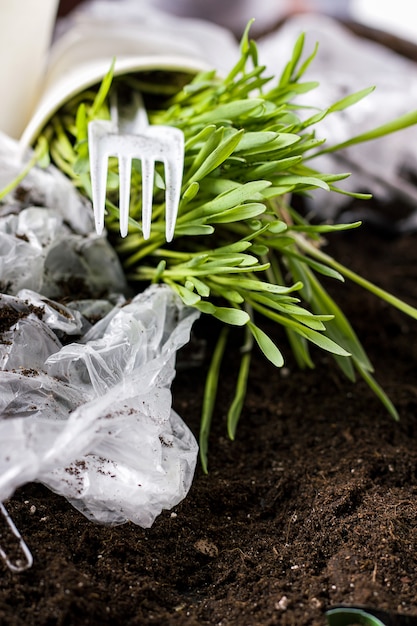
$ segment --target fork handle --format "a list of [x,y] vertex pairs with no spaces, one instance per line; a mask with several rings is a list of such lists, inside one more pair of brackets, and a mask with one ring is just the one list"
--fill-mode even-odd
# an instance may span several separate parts
[[126,110],[128,114],[126,117],[124,107],[120,110],[116,91],[112,91],[110,98],[110,109],[111,119],[114,126],[115,132],[128,132],[132,134],[138,133],[142,130],[146,129],[149,125],[148,117],[146,111],[142,95],[137,91],[133,91],[132,100]]
[[134,90],[132,99],[135,107],[136,111],[133,121],[133,132],[135,132],[145,128],[149,126],[149,122],[143,98],[140,92]]

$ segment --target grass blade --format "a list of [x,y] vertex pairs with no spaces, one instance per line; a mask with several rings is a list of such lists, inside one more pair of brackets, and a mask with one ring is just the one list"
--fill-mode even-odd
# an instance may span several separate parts
[[205,474],[208,472],[208,440],[217,393],[221,365],[227,342],[228,332],[228,328],[224,327],[219,336],[213,355],[207,375],[205,385],[201,417],[199,439],[200,457],[202,468]]

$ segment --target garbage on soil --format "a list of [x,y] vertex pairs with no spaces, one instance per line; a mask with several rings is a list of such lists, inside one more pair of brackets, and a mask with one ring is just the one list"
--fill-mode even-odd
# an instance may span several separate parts
[[[51,166],[45,172],[36,167],[20,187],[0,207],[0,274],[2,285],[0,302],[0,502],[9,498],[19,486],[31,481],[39,481],[66,498],[89,519],[104,524],[120,524],[129,520],[143,527],[149,527],[162,510],[171,508],[184,498],[191,484],[197,457],[197,444],[191,432],[172,408],[170,385],[175,375],[176,352],[189,340],[192,325],[198,315],[194,308],[184,306],[180,298],[167,286],[154,286],[130,299],[122,270],[113,250],[105,237],[94,234],[91,211],[72,186],[68,193],[54,193],[67,181]],[[71,293],[71,271],[75,271],[79,284],[91,290],[78,301],[76,292]],[[7,161],[10,170],[11,155],[0,135],[0,172]],[[82,204],[82,215],[79,224],[75,218]],[[66,215],[70,203],[75,210]]]
[[[185,305],[168,286],[152,286],[132,299],[119,260],[106,238],[95,233],[91,206],[57,168],[33,168],[15,191],[0,201],[0,503],[11,497],[18,487],[30,481],[39,481],[66,498],[89,519],[103,524],[119,524],[129,521],[148,528],[162,510],[174,507],[188,492],[196,466],[197,444],[191,432],[172,408],[170,387],[174,377],[177,350],[188,342],[198,311]],[[312,103],[320,110],[347,92],[370,86],[368,73],[360,75],[361,85],[356,85],[358,62],[381,87],[381,98],[366,101],[351,119],[350,112],[334,118],[328,134],[337,142],[342,141],[347,128],[350,136],[375,125],[375,110],[387,117],[376,120],[381,124],[399,114],[398,103],[406,102],[403,72],[407,71],[407,90],[417,90],[416,73],[389,52],[381,65],[381,48],[362,43],[336,24],[305,16],[290,19],[281,30],[259,40],[260,59],[277,74],[277,60],[287,58],[288,38],[292,44],[300,30],[320,40],[321,49],[313,78],[325,84],[319,92],[325,100]],[[400,191],[415,208],[416,191],[408,176],[416,168],[416,155],[409,132],[396,136],[396,143],[374,144],[359,156],[354,147],[334,166],[350,165],[362,176],[365,188],[384,198]],[[194,36],[196,24],[182,21],[184,37],[179,44],[177,24],[181,21],[166,17],[163,35],[169,52],[174,44],[178,52],[198,51],[198,57],[206,50]],[[22,170],[18,144],[0,133],[0,191]],[[222,42],[209,60],[216,69],[239,51],[227,32],[212,25],[200,23],[202,38]],[[74,27],[93,27],[97,9],[111,4],[93,1]],[[112,23],[111,14],[104,13],[98,34],[106,34]],[[146,22],[159,32],[161,22],[150,11]],[[326,203],[326,217],[333,217],[341,208]],[[125,18],[135,3],[124,1]],[[71,36],[70,22],[62,38]],[[383,76],[375,74],[376,67],[383,67]],[[118,27],[128,28],[120,17]]]
[[190,431],[171,407],[170,385],[175,373],[175,352],[188,341],[191,327],[197,315],[182,304],[170,288],[153,286],[127,303],[117,305],[75,342],[62,345],[55,331],[60,331],[64,317],[70,333],[77,333],[83,320],[66,306],[56,317],[49,314],[50,302],[42,307],[30,291],[22,291],[15,297],[3,295],[0,301],[0,316],[5,319],[4,310],[11,309],[17,318],[12,327],[2,333],[0,387],[0,500],[7,499],[21,484],[37,480],[64,496],[91,520],[107,524],[119,524],[129,520],[148,528],[163,509],[170,509],[186,495],[194,473],[197,445]]

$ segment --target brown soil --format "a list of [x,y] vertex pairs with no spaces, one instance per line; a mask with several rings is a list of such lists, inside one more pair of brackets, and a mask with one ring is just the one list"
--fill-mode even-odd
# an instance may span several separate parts
[[[246,405],[235,442],[230,442],[225,435],[224,415],[235,368],[233,351],[228,356],[210,444],[210,474],[206,476],[198,469],[189,497],[172,512],[164,512],[149,531],[129,524],[113,529],[92,524],[60,497],[35,484],[24,486],[6,505],[34,554],[34,566],[23,574],[13,574],[1,564],[0,625],[5,626],[163,625],[324,626],[326,609],[338,603],[359,604],[417,616],[417,384],[417,345],[414,339],[417,323],[352,285],[331,284],[331,290],[352,320],[375,365],[378,379],[391,396],[401,414],[401,422],[394,423],[362,381],[354,385],[344,379],[327,355],[316,352],[316,370],[299,372],[288,351],[286,369],[280,373],[257,355],[251,377]],[[371,279],[417,307],[417,235],[390,240],[366,229],[332,237],[332,253]],[[197,434],[205,368],[180,370],[174,385],[174,406]]]

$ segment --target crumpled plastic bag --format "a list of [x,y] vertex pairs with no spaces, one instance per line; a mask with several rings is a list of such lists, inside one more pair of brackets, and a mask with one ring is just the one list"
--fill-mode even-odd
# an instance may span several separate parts
[[[77,313],[65,308],[55,313],[50,301],[43,306],[33,293],[23,291],[19,297],[3,296],[0,302],[1,320],[4,307],[12,308],[17,313],[15,322],[8,330],[2,329],[3,350],[13,346],[6,359],[2,354],[0,378],[0,501],[10,497],[16,488],[30,481],[39,481],[63,496],[92,521],[108,524],[120,524],[128,520],[147,528],[162,510],[171,508],[184,498],[191,484],[196,462],[198,446],[192,434],[172,408],[170,386],[175,373],[176,351],[189,340],[190,329],[199,312],[184,305],[178,296],[167,286],[152,286],[128,303],[118,305],[74,343],[61,346],[55,330],[77,334],[86,322]],[[32,340],[32,322],[37,341]],[[46,357],[41,367],[39,355]]]
[[[16,189],[7,195],[0,207],[0,291],[15,295],[22,289],[29,289],[55,299],[67,296],[74,291],[85,291],[92,297],[98,297],[103,294],[126,294],[128,290],[123,270],[116,254],[104,235],[96,236],[91,204],[79,194],[73,185],[57,168],[51,166],[46,169],[34,167]],[[22,164],[18,157],[18,144],[0,132],[0,191],[21,172]]]
[[14,294],[24,288],[40,292],[46,296],[57,299],[64,291],[83,290],[94,296],[106,292],[115,292],[126,291],[126,280],[115,253],[105,238],[92,234],[88,236],[73,233],[56,210],[37,207],[30,207],[22,210],[18,215],[8,215],[0,220],[0,283],[2,290]]
[[[186,306],[170,288],[154,286],[127,302],[129,291],[119,260],[104,235],[96,236],[91,206],[56,168],[51,166],[44,170],[35,166],[17,189],[7,195],[0,204],[0,364],[0,502],[9,498],[20,485],[38,480],[66,498],[92,521],[108,524],[119,524],[129,520],[148,528],[163,509],[169,509],[183,499],[191,485],[197,457],[197,444],[192,434],[172,408],[170,385],[174,376],[177,350],[189,340],[190,329],[199,312]],[[0,133],[0,190],[18,174],[22,166],[17,156],[17,144]]]
[[[94,226],[94,219],[91,205],[87,199],[81,195],[70,180],[56,167],[50,166],[47,168],[33,167],[18,186],[3,199],[0,208],[0,216],[19,212],[23,209],[33,206],[52,209],[57,212],[74,233],[87,235],[93,232]],[[0,190],[2,190],[22,173],[23,164],[20,144],[0,131]]]

